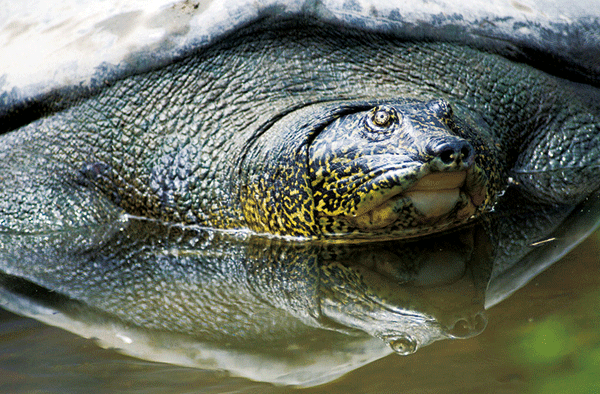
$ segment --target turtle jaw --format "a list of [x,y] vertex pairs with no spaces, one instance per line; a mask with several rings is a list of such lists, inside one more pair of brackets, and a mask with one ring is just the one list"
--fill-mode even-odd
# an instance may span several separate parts
[[[479,182],[478,171],[472,169],[460,171],[428,173],[421,177],[408,187],[400,191],[396,188],[391,189],[380,198],[381,203],[376,206],[364,206],[358,205],[355,214],[346,216],[347,220],[355,227],[362,231],[374,231],[396,226],[396,222],[411,223],[406,227],[412,227],[431,222],[438,222],[446,218],[450,221],[458,220],[463,221],[474,215],[485,199],[485,187]],[[404,217],[412,211],[413,218]]]
[[410,198],[412,204],[420,214],[427,218],[438,217],[449,213],[459,201],[460,189],[464,186],[466,178],[466,171],[443,173],[438,173],[427,175],[421,179],[404,193],[405,196]]

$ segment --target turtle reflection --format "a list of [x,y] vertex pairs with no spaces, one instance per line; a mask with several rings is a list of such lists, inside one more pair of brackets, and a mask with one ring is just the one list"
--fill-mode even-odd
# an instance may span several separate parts
[[448,235],[410,242],[388,242],[362,245],[330,246],[326,248],[320,267],[320,288],[319,299],[322,316],[342,325],[359,329],[383,340],[398,354],[409,354],[436,340],[447,338],[467,338],[478,334],[485,328],[486,320],[483,310],[485,290],[491,269],[489,265],[492,249],[486,234],[481,227],[471,227]]
[[327,382],[390,353],[409,354],[439,339],[468,338],[482,332],[486,323],[484,310],[501,301],[553,262],[597,226],[600,200],[596,194],[579,206],[543,205],[529,201],[526,191],[511,187],[491,215],[477,225],[434,237],[374,243],[336,243],[317,241],[305,242],[173,226],[130,218],[96,227],[86,227],[66,232],[34,234],[0,233],[0,251],[1,277],[0,296],[8,309],[69,330],[83,336],[98,338],[104,346],[116,347],[133,356],[208,369],[225,369],[236,375],[275,383],[313,385]]
[[[145,331],[183,334],[198,341],[229,349],[265,349],[283,355],[291,348],[319,348],[311,339],[316,331],[328,330],[337,337],[353,337],[362,341],[365,333],[381,339],[399,354],[408,354],[438,339],[471,337],[485,328],[484,293],[490,273],[489,243],[480,227],[471,227],[455,233],[426,240],[347,244],[343,243],[299,242],[165,226],[158,222],[130,220],[68,234],[10,236],[12,242],[23,246],[12,249],[11,268],[5,267],[4,286],[19,296],[60,311],[74,320],[99,321],[97,316]],[[21,278],[18,285],[10,285],[13,276]]]

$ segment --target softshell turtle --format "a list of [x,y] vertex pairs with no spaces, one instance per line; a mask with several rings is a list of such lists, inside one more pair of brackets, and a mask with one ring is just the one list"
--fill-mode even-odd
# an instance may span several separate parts
[[[490,12],[480,5],[460,6],[447,4],[438,12],[424,1],[391,6],[383,2],[272,2],[259,5],[239,0],[229,5],[179,3],[159,10],[152,21],[154,27],[170,15],[186,15],[180,26],[153,48],[155,56],[137,53],[115,66],[103,62],[86,84],[78,79],[83,71],[75,66],[71,86],[19,85],[14,72],[5,74],[0,105],[4,132],[0,139],[0,227],[3,231],[38,232],[85,226],[128,214],[170,222],[289,236],[370,239],[407,237],[442,231],[473,220],[491,209],[510,183],[518,183],[543,203],[575,203],[600,186],[597,174],[600,157],[600,91],[598,17],[583,8],[512,3]],[[124,14],[119,18],[105,20],[104,28],[128,21],[140,23],[138,14]]]
[[[0,58],[7,62],[0,80],[0,294],[5,308],[96,338],[140,357],[158,357],[166,348],[187,365],[227,369],[249,378],[291,384],[318,384],[391,352],[381,341],[359,338],[316,341],[305,323],[327,332],[362,331],[381,339],[397,352],[407,354],[438,339],[474,336],[486,325],[480,309],[499,302],[579,240],[566,221],[572,211],[595,223],[598,213],[576,205],[598,187],[600,48],[598,7],[576,3],[490,1],[460,5],[449,2],[411,1],[391,5],[383,1],[235,1],[224,3],[127,2],[91,12],[85,3],[36,4],[33,24],[23,1],[2,8]],[[394,254],[411,263],[418,262],[401,240],[392,252],[375,243],[319,242],[324,238],[368,240],[422,235],[446,230],[483,216],[490,220],[489,242],[473,241],[475,253],[445,253],[427,237],[414,256],[434,255],[431,262],[402,272],[388,257]],[[464,286],[453,292],[469,307],[455,311],[456,301],[422,279],[447,273],[455,283],[465,271],[460,256],[474,256],[491,264],[491,298],[481,296],[488,276],[479,276],[473,297]],[[317,238],[318,242],[306,242],[175,226],[171,223]],[[309,332],[307,343],[324,362],[309,366],[309,351],[297,358],[293,334]],[[172,240],[155,228],[210,235]],[[339,346],[334,358],[320,346]],[[145,337],[156,353],[139,347]],[[82,321],[99,330],[82,332]],[[407,281],[416,294],[398,288]],[[430,293],[436,303],[418,302]],[[261,338],[259,353],[250,346]],[[42,47],[32,45],[41,37],[46,38]]]

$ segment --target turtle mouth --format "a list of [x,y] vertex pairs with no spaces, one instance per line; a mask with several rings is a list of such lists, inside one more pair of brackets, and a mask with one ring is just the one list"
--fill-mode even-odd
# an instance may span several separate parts
[[466,170],[460,172],[431,174],[422,178],[405,192],[404,196],[410,198],[412,204],[419,213],[426,217],[436,217],[444,215],[450,212],[459,201],[460,193],[460,189],[464,186],[466,178]]
[[422,177],[403,190],[391,189],[381,200],[379,205],[367,207],[362,207],[357,210],[358,214],[351,215],[346,218],[356,227],[363,230],[373,230],[385,228],[397,223],[404,227],[416,226],[450,217],[462,220],[472,216],[485,199],[485,192],[475,179],[475,171],[470,169],[463,171],[430,173]]

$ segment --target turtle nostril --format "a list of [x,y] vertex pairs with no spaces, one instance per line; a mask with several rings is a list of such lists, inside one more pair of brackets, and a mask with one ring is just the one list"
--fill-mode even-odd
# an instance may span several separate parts
[[442,150],[439,155],[439,157],[444,164],[451,164],[455,159],[455,153],[454,149],[449,148]]
[[472,153],[472,149],[471,149],[470,145],[467,144],[461,148],[461,156],[462,160],[466,162],[470,161]]
[[453,141],[446,142],[435,147],[431,150],[432,156],[437,157],[444,165],[449,166],[455,164],[461,164],[470,165],[472,160],[473,150],[468,141],[461,139],[457,139]]

